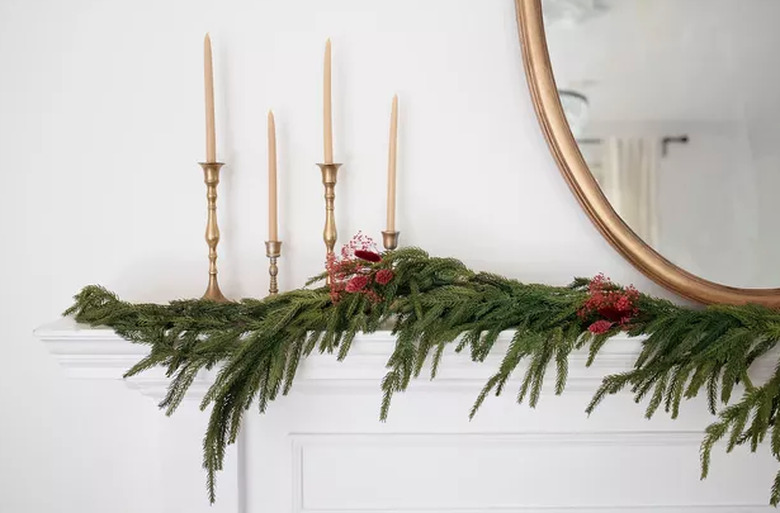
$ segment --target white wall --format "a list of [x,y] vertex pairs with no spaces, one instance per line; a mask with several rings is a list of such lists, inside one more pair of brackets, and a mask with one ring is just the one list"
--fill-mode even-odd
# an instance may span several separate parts
[[314,163],[321,159],[320,76],[323,41],[333,37],[336,152],[345,165],[338,189],[338,220],[343,240],[359,229],[376,235],[383,225],[386,143],[390,96],[397,90],[402,100],[399,221],[403,244],[424,246],[436,254],[458,256],[471,265],[526,280],[565,284],[575,275],[606,274],[650,292],[660,291],[637,273],[598,235],[566,187],[543,141],[528,95],[516,33],[512,0],[339,0],[189,1],[1,0],[0,7],[0,166],[3,178],[1,269],[2,353],[0,369],[0,512],[46,512],[167,511],[153,499],[167,478],[154,463],[160,435],[150,427],[160,414],[149,400],[117,386],[108,388],[68,381],[31,334],[32,328],[59,315],[82,285],[99,282],[131,300],[158,301],[200,295],[205,287],[204,188],[197,163],[204,154],[201,51],[203,33],[210,30],[215,46],[219,157],[228,163],[220,189],[221,277],[225,293],[232,297],[261,295],[267,287],[263,246],[265,223],[265,110],[274,107],[279,127],[281,234],[285,244],[281,278],[284,289],[294,287],[321,268],[322,190]]

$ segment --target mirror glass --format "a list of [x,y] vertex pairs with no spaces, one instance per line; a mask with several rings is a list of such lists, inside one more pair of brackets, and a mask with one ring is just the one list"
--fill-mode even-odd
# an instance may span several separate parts
[[640,238],[675,265],[705,279],[730,286],[750,288],[776,287],[780,282],[780,69],[777,53],[780,48],[780,0],[543,0],[542,6],[552,68],[561,102],[581,153],[613,208]]

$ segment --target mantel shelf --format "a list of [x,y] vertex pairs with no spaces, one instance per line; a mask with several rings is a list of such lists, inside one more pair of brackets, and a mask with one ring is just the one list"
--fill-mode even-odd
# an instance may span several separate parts
[[[35,334],[72,378],[122,380],[123,373],[147,354],[149,349],[145,345],[132,343],[120,337],[109,328],[94,328],[77,323],[71,318],[63,318],[35,329]],[[378,389],[380,381],[386,372],[386,363],[394,348],[395,339],[388,330],[357,335],[348,358],[342,362],[337,361],[335,355],[314,353],[301,364],[295,388],[311,386],[368,386]],[[642,339],[617,335],[605,345],[590,368],[584,367],[589,353],[584,349],[571,354],[568,388],[593,390],[605,375],[630,370],[641,349]],[[492,351],[484,363],[473,363],[467,351],[457,354],[452,346],[443,357],[436,380],[432,381],[425,378],[426,374],[414,383],[413,387],[437,387],[442,390],[455,387],[482,385],[498,367],[512,336],[512,332],[503,332]],[[168,381],[162,369],[153,369],[138,376],[124,380],[127,385],[153,397],[160,398],[164,394]],[[201,394],[212,381],[216,370],[200,374],[190,390],[195,394]],[[754,369],[757,380],[770,374],[773,367],[773,358],[765,358]],[[522,375],[518,371],[515,380]],[[554,379],[551,371],[548,379]]]

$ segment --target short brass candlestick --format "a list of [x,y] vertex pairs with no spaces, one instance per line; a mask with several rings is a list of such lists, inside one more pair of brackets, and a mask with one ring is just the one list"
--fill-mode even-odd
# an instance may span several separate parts
[[220,168],[225,164],[217,162],[199,163],[204,172],[204,181],[207,187],[207,194],[208,214],[205,238],[209,248],[209,277],[208,286],[203,298],[217,302],[227,302],[229,301],[222,293],[219,287],[217,279],[217,246],[220,239],[220,233],[217,221],[216,211],[217,193],[217,187],[219,183]]
[[389,250],[395,250],[398,246],[398,239],[401,232],[395,231],[382,231],[384,249]]
[[281,253],[282,241],[265,241],[266,249],[266,253],[269,260],[269,274],[270,278],[269,289],[269,295],[274,296],[278,294],[278,282],[277,278],[278,274],[278,268],[277,261]]
[[337,182],[337,175],[341,164],[331,163],[317,164],[321,170],[323,183],[325,191],[325,224],[323,234],[323,238],[326,248],[326,257],[334,254],[334,250],[337,239],[337,230],[335,216],[335,189]]

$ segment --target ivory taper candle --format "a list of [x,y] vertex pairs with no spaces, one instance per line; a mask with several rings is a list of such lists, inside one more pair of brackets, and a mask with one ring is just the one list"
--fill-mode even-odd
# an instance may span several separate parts
[[323,93],[323,125],[324,147],[324,161],[328,164],[333,163],[333,143],[332,98],[331,79],[332,75],[331,68],[331,40],[327,39],[324,62]]
[[269,111],[268,116],[268,206],[269,210],[268,221],[268,241],[278,241],[277,191],[277,164],[275,119],[272,111]]
[[396,183],[397,153],[398,110],[398,97],[395,95],[392,102],[392,106],[389,141],[389,151],[387,185],[387,226],[386,231],[395,232]]
[[206,162],[211,163],[216,162],[216,146],[215,123],[214,92],[211,39],[207,32],[204,41],[204,70],[205,92],[206,133]]

